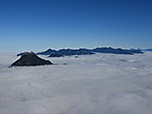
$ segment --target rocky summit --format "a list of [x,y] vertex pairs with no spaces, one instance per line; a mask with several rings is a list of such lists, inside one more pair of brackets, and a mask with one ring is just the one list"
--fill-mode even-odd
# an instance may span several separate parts
[[16,61],[15,62],[10,65],[12,66],[30,66],[45,65],[49,65],[54,64],[48,60],[46,60],[42,59],[32,52],[28,53],[26,53],[22,56],[21,57],[21,58]]

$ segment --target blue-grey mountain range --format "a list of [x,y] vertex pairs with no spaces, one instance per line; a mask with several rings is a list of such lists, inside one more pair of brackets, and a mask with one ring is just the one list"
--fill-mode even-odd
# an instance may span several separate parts
[[[61,50],[48,49],[48,50],[36,53],[38,55],[48,55],[48,57],[61,57],[65,56],[78,55],[89,55],[97,53],[105,53],[120,54],[127,54],[131,55],[136,54],[142,54],[143,52],[142,50],[138,49],[129,49],[115,48],[117,49],[110,47],[96,47],[98,48],[90,49],[83,48],[77,49],[59,49]],[[17,56],[21,56],[28,53],[29,52],[25,52],[17,54]]]

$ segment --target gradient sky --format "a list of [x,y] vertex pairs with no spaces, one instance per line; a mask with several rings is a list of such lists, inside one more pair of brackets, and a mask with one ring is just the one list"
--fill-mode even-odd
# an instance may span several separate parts
[[63,48],[78,48],[82,47],[87,48],[101,47],[106,46],[128,48],[152,48],[152,0],[9,0],[0,0],[0,51],[31,51],[29,50],[37,51],[41,51],[50,48],[56,49]]

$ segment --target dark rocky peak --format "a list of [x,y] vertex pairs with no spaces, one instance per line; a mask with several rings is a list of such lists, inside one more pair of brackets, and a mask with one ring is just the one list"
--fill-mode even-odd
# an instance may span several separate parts
[[54,64],[48,60],[46,60],[42,59],[35,54],[36,53],[30,52],[29,53],[25,53],[24,55],[19,58],[21,59],[19,59],[13,63],[12,64],[11,66],[30,66],[45,65],[49,65]]

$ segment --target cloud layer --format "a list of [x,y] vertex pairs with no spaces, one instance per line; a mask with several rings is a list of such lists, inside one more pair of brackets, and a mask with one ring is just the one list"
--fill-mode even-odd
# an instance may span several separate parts
[[[72,56],[60,58],[48,58],[44,56],[41,56],[42,58],[51,60],[54,64],[55,63],[59,65],[42,66],[30,67],[17,67],[7,68],[13,61],[17,59],[14,53],[2,53],[0,57],[0,114],[151,114],[152,112],[152,57],[152,53],[146,52],[145,54],[133,55],[122,55],[106,54],[102,54],[79,56],[79,59]],[[64,65],[65,62],[68,65]]]

